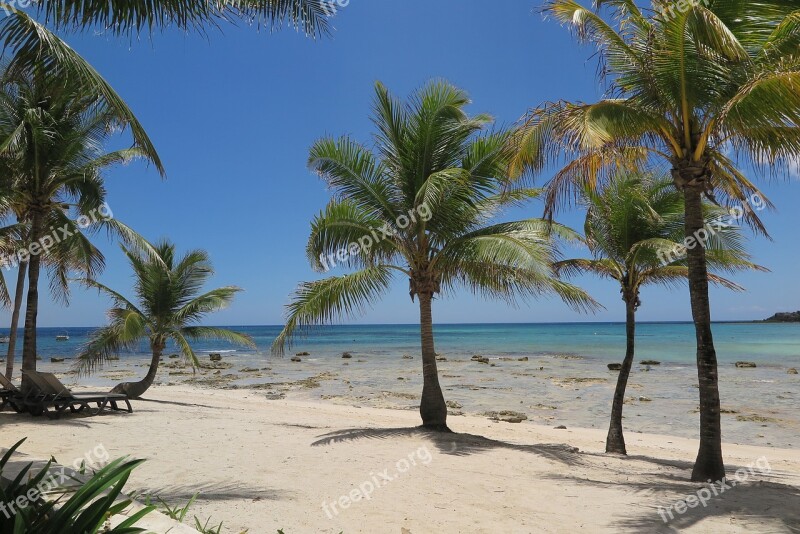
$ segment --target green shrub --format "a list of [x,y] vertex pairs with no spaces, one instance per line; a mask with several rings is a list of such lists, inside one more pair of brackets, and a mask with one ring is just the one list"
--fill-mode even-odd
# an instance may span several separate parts
[[[49,470],[53,462],[52,458],[39,473],[32,473],[32,463],[25,466],[14,480],[4,486],[0,485],[0,534],[24,534],[28,533],[49,534],[80,533],[85,534],[134,534],[146,531],[133,526],[143,517],[152,511],[153,507],[146,507],[116,527],[109,527],[109,518],[121,512],[131,504],[130,500],[116,502],[131,473],[143,460],[128,460],[120,457],[99,470],[87,482],[74,486],[65,486],[59,481],[49,481]],[[0,476],[15,450],[23,443],[24,439],[16,443],[0,460]],[[44,486],[49,486],[45,494],[41,491]]]

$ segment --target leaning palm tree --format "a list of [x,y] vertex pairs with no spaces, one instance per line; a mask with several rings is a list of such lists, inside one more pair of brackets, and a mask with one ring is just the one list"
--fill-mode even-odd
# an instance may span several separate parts
[[24,76],[5,70],[0,78],[0,158],[2,162],[4,189],[10,191],[4,201],[4,210],[0,216],[13,216],[18,227],[22,228],[18,259],[22,270],[26,271],[28,283],[25,313],[22,365],[23,369],[36,370],[36,331],[39,297],[39,281],[42,267],[51,267],[51,287],[66,287],[70,269],[76,266],[84,275],[92,276],[102,268],[102,255],[85,239],[86,233],[81,227],[105,227],[135,241],[138,237],[120,222],[101,216],[106,206],[103,173],[109,166],[139,158],[154,160],[154,154],[139,146],[107,153],[102,148],[117,128],[126,124],[101,96],[84,93],[84,88],[38,68]]
[[447,409],[438,379],[432,323],[432,302],[436,296],[464,287],[477,294],[514,302],[517,296],[527,297],[548,293],[556,294],[575,307],[593,306],[593,302],[584,292],[555,278],[551,265],[557,255],[556,235],[573,240],[576,234],[561,226],[534,219],[486,225],[504,204],[531,194],[525,191],[502,191],[508,162],[507,132],[481,133],[491,121],[487,115],[469,116],[463,111],[470,101],[464,92],[445,82],[433,82],[417,92],[408,103],[397,102],[382,84],[377,83],[373,120],[378,130],[375,152],[348,138],[318,140],[311,149],[309,164],[333,189],[334,198],[313,221],[307,251],[312,267],[322,272],[341,265],[360,269],[352,273],[301,284],[288,307],[287,323],[273,345],[273,351],[281,354],[297,330],[358,312],[388,290],[393,274],[398,273],[408,279],[410,298],[418,300],[424,385],[419,408],[424,428],[447,431]]
[[692,481],[719,480],[725,476],[721,445],[720,405],[716,353],[712,336],[702,202],[705,197],[743,210],[748,223],[762,233],[767,233],[749,201],[759,192],[743,171],[748,165],[767,172],[779,172],[800,154],[800,29],[796,2],[787,0],[679,2],[653,0],[651,9],[645,10],[632,0],[597,0],[596,7],[610,6],[608,18],[571,0],[549,0],[544,13],[573,28],[580,38],[598,45],[611,97],[590,104],[561,102],[545,105],[532,113],[518,138],[520,151],[513,167],[517,173],[525,168],[536,174],[558,159],[566,163],[550,183],[547,201],[551,210],[588,184],[595,185],[620,169],[659,161],[669,163],[675,187],[684,194],[686,240],[690,243],[687,260],[692,313],[696,331],[700,406],[700,444]]
[[[591,189],[585,190],[583,201],[587,208],[585,224],[586,241],[593,256],[591,259],[570,259],[557,262],[554,266],[558,272],[572,274],[586,272],[617,281],[626,309],[626,350],[619,374],[613,399],[610,424],[606,442],[606,453],[627,454],[623,432],[622,417],[625,392],[635,354],[636,313],[641,304],[640,291],[646,285],[676,286],[688,279],[683,240],[683,196],[672,187],[671,179],[657,179],[647,175],[619,175],[599,192]],[[742,244],[742,237],[734,219],[725,210],[709,204],[706,208],[706,227],[713,232],[707,244],[707,258],[711,269],[728,272],[746,269],[766,270],[750,262]],[[733,290],[744,290],[741,286],[717,274],[708,273],[708,281]]]
[[250,336],[222,328],[195,325],[208,314],[226,307],[241,289],[232,285],[200,293],[204,285],[214,273],[206,251],[194,250],[179,258],[172,243],[165,241],[154,246],[154,251],[144,252],[130,248],[123,248],[134,273],[135,303],[101,283],[90,279],[84,281],[87,286],[96,288],[110,297],[116,306],[107,312],[111,323],[95,331],[79,356],[77,367],[78,373],[90,373],[107,360],[121,351],[136,348],[142,339],[148,340],[152,356],[147,374],[142,381],[121,383],[112,392],[125,394],[131,398],[139,398],[154,382],[163,353],[169,341],[174,343],[187,361],[194,367],[199,363],[190,342],[205,339],[218,339],[256,348]]

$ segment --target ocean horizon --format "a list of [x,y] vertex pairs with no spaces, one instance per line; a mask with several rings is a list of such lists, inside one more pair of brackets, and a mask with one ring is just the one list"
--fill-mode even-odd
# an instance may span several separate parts
[[[620,322],[560,322],[556,323],[441,323],[434,325],[437,352],[444,355],[465,356],[476,354],[501,357],[516,357],[546,354],[567,354],[591,360],[616,361],[621,359],[625,349],[625,324]],[[415,354],[419,352],[419,326],[415,324],[353,324],[318,326],[298,338],[289,353],[308,352],[320,357],[339,356],[345,351],[380,356]],[[720,362],[751,361],[765,365],[800,365],[800,323],[733,322],[714,322],[713,332]],[[692,363],[695,358],[694,328],[691,322],[645,322],[637,323],[637,357],[675,363]],[[58,357],[75,358],[95,327],[46,327],[37,329],[37,350],[42,358]],[[238,353],[242,358],[268,355],[271,343],[280,331],[281,325],[235,325],[229,327],[250,335],[258,346],[257,350],[237,347],[226,342],[200,341],[192,344],[198,354],[217,352]],[[144,341],[137,349],[126,354],[140,356],[150,353]],[[69,334],[69,341],[56,341],[56,335]],[[167,353],[177,352],[176,347],[168,346]],[[21,350],[21,337],[17,347],[18,355]],[[7,334],[8,329],[0,329],[0,334]]]

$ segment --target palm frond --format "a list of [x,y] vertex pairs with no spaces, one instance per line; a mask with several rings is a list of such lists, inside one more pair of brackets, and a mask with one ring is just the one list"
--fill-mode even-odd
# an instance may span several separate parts
[[110,324],[98,329],[91,334],[89,340],[84,346],[78,356],[74,369],[80,376],[88,375],[95,371],[113,356],[117,356],[120,352],[136,348],[140,340],[148,335],[148,329],[146,321],[143,316],[134,309],[122,308],[115,308],[109,311]]
[[225,308],[231,304],[236,294],[243,290],[235,286],[226,286],[209,291],[192,299],[175,312],[174,319],[178,324],[185,324],[194,322],[199,320],[209,313],[221,310]]
[[221,340],[255,349],[257,346],[250,335],[234,331],[226,328],[202,326],[183,327],[180,331],[184,336],[191,340]]
[[132,35],[175,27],[179,29],[205,32],[206,26],[216,27],[223,22],[240,22],[267,26],[274,29],[286,24],[313,37],[326,34],[329,30],[328,18],[334,13],[321,0],[223,0],[216,2],[189,0],[161,0],[157,2],[146,2],[134,0],[109,0],[105,1],[91,0],[49,0],[34,5],[46,24],[51,24],[57,29],[85,31],[93,27],[119,35]]
[[299,286],[287,307],[287,319],[284,327],[272,345],[273,354],[283,355],[286,347],[291,347],[293,338],[298,330],[303,331],[314,325],[329,323],[342,318],[362,313],[367,306],[387,289],[391,279],[392,271],[391,266],[377,265],[344,276],[327,278],[313,282],[305,282]]
[[11,58],[6,67],[6,76],[17,77],[36,70],[43,70],[52,75],[62,77],[83,88],[85,94],[98,95],[114,114],[120,124],[129,126],[133,137],[137,145],[161,174],[165,172],[161,161],[153,145],[141,124],[124,101],[95,69],[61,39],[27,14],[7,4],[3,4],[9,14],[0,21],[0,46],[5,54],[9,54]]

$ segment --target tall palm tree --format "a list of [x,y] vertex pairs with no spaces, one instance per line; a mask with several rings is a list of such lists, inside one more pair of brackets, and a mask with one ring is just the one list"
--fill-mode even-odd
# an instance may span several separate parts
[[36,369],[36,331],[39,297],[39,280],[42,266],[51,266],[52,288],[66,287],[69,270],[76,268],[91,276],[102,268],[102,257],[86,238],[85,233],[79,227],[87,220],[121,233],[123,237],[136,238],[128,228],[117,221],[104,219],[101,215],[104,209],[105,193],[102,173],[109,166],[141,157],[154,161],[152,154],[139,146],[108,153],[102,152],[103,145],[124,122],[101,96],[85,94],[84,87],[37,69],[24,76],[6,70],[0,82],[0,158],[7,173],[3,179],[10,183],[7,213],[13,214],[24,230],[23,246],[27,245],[30,254],[19,257],[28,278],[23,343],[22,368]]
[[125,394],[131,398],[139,398],[153,384],[164,351],[168,342],[174,343],[188,362],[195,366],[199,363],[189,341],[205,339],[219,339],[254,348],[255,344],[249,336],[222,328],[195,325],[208,314],[226,307],[241,289],[233,286],[228,286],[201,293],[204,285],[214,273],[206,251],[194,250],[179,258],[172,243],[164,241],[154,246],[154,251],[147,253],[131,248],[123,248],[133,270],[135,303],[101,283],[90,279],[85,280],[86,285],[99,289],[113,300],[115,307],[108,311],[110,324],[95,331],[79,357],[77,369],[80,373],[90,373],[111,356],[121,351],[135,348],[142,339],[147,339],[152,353],[151,363],[145,378],[138,382],[120,383],[112,391]]
[[[587,208],[585,227],[586,240],[593,257],[589,259],[567,259],[554,264],[557,271],[571,274],[586,272],[614,280],[620,285],[620,292],[626,308],[626,353],[619,373],[613,400],[610,424],[606,442],[606,453],[627,454],[623,433],[622,416],[625,392],[635,353],[636,313],[641,304],[640,293],[642,287],[655,284],[669,286],[679,285],[689,277],[683,250],[683,195],[673,188],[671,179],[656,179],[649,175],[631,175],[617,176],[599,192],[591,189],[585,191],[583,201]],[[710,267],[719,271],[731,272],[743,269],[766,270],[751,263],[742,245],[742,236],[732,217],[724,210],[712,205],[706,205],[706,227],[715,231],[707,246],[707,257]],[[708,281],[735,290],[744,290],[741,286],[716,274],[708,273]]]
[[[118,236],[127,242],[141,242],[142,238],[138,237],[132,230],[119,221],[98,221],[94,227],[84,228],[66,212],[52,214],[46,227],[62,229],[69,237],[62,237],[48,250],[40,254],[41,265],[48,273],[50,293],[55,301],[65,305],[69,305],[70,293],[69,281],[72,276],[91,277],[97,276],[104,268],[105,258],[101,251],[92,244],[91,237],[100,227],[105,227],[110,233]],[[13,307],[7,353],[6,378],[12,379],[15,364],[19,317],[24,295],[25,280],[27,272],[27,262],[16,263],[18,252],[31,244],[25,237],[29,230],[21,223],[2,228],[0,231],[15,230],[15,238],[9,242],[8,248],[3,254],[4,268],[17,268],[17,276],[15,292],[13,300],[0,294],[0,301],[6,298]],[[9,197],[13,199],[19,198],[15,193]],[[21,203],[23,211],[25,204]]]
[[[9,295],[8,302],[12,307],[12,313],[6,359],[6,366],[5,377],[10,381],[13,377],[15,362],[19,320],[24,292],[27,269],[27,262],[16,262],[17,270],[15,288],[13,298]],[[11,270],[13,263],[12,258],[17,252],[21,244],[27,242],[20,233],[11,231],[18,229],[13,225],[0,229],[3,234],[2,256],[9,263],[4,263],[1,268]],[[3,284],[8,294],[5,280]]]
[[14,296],[10,303],[13,306],[6,358],[6,366],[5,377],[9,380],[13,379],[14,366],[15,366],[19,319],[21,310],[21,305],[24,294],[25,280],[27,272],[27,263],[20,263],[17,268],[18,269],[16,279]]
[[800,52],[800,27],[796,2],[790,0],[674,2],[654,0],[650,10],[642,10],[634,0],[597,0],[596,7],[609,6],[609,20],[572,0],[549,0],[544,13],[573,28],[580,38],[598,45],[611,96],[591,104],[562,102],[545,105],[532,113],[518,137],[520,151],[512,169],[539,172],[557,159],[567,162],[551,181],[547,201],[552,209],[585,185],[597,184],[619,169],[659,160],[670,165],[674,185],[684,195],[686,240],[690,243],[687,262],[692,313],[696,329],[700,408],[700,445],[691,480],[696,481],[719,480],[725,476],[721,447],[720,405],[716,354],[712,335],[705,247],[703,243],[703,197],[742,208],[749,224],[762,233],[767,233],[749,201],[758,190],[744,174],[747,163],[766,172],[779,173],[786,162],[800,155]]
[[[555,237],[548,233],[548,222],[534,219],[486,225],[504,204],[531,194],[525,191],[502,192],[508,161],[508,135],[504,132],[481,133],[492,121],[486,114],[470,117],[463,111],[470,101],[464,92],[445,82],[432,82],[417,92],[407,103],[398,102],[381,83],[377,83],[373,120],[378,130],[375,152],[349,138],[318,140],[311,149],[309,165],[332,187],[334,198],[313,221],[307,251],[312,266],[320,272],[339,264],[360,269],[352,273],[301,284],[288,306],[287,324],[273,344],[273,352],[282,353],[297,329],[357,313],[387,290],[395,272],[408,279],[410,298],[418,300],[424,385],[419,410],[425,428],[447,431],[447,410],[438,378],[433,335],[432,302],[437,295],[464,287],[477,294],[514,302],[517,296],[528,297],[552,292],[575,307],[592,306],[593,301],[579,289],[556,279],[550,265],[557,255]],[[553,225],[552,234],[572,240],[576,234],[558,225]]]

